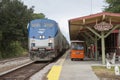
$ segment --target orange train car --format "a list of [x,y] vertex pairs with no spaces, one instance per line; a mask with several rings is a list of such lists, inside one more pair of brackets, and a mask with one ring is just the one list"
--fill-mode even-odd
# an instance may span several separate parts
[[83,60],[85,56],[85,42],[83,41],[71,41],[71,47],[70,56],[71,60],[78,59],[79,59]]

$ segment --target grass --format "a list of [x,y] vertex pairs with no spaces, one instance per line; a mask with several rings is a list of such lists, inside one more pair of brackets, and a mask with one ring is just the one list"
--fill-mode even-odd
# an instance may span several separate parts
[[[107,69],[106,66],[92,66],[92,69],[99,78],[109,78],[116,79],[120,79],[120,76],[117,76],[115,75],[114,66],[111,67],[111,69]],[[119,68],[120,70],[120,67]]]
[[106,66],[92,66],[92,68],[94,71],[97,70],[102,70],[107,71],[114,72],[114,66],[111,67],[111,69],[107,69]]

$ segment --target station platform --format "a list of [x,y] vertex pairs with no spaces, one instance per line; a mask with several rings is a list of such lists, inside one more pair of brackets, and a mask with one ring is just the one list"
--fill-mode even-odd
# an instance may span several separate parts
[[99,79],[92,70],[91,66],[94,65],[98,64],[99,66],[99,64],[94,61],[82,60],[84,61],[71,61],[70,57],[70,53],[69,51],[71,50],[68,50],[61,58],[61,60],[60,58],[52,68],[48,74],[47,76],[48,80],[99,80]]

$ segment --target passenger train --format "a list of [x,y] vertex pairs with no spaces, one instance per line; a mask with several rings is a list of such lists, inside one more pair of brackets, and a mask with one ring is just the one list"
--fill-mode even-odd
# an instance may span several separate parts
[[49,19],[35,19],[37,20],[33,20],[28,23],[28,37],[29,43],[28,41],[29,47],[29,55],[31,60],[36,61],[40,61],[51,60],[55,58],[56,57],[61,54],[61,52],[66,50],[67,48],[68,50],[69,45],[66,39],[61,32],[58,26],[58,23],[56,21]]

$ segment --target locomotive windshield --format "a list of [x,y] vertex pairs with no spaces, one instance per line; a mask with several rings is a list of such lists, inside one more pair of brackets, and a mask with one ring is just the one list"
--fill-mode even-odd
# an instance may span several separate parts
[[42,26],[47,27],[53,27],[55,25],[52,23],[44,23],[44,25]]
[[52,23],[31,23],[31,26],[34,27],[49,27],[47,28],[52,27],[55,25]]
[[[39,19],[31,21],[29,26],[31,27],[27,30],[31,31],[29,32],[29,36],[32,38],[34,35],[36,39],[43,39],[41,40],[46,39],[48,39],[50,35],[52,37],[56,36],[58,30],[58,26],[56,22],[51,20],[43,19]],[[37,35],[36,36],[36,34],[37,34]]]
[[31,23],[31,27],[38,27],[42,25],[39,23]]

